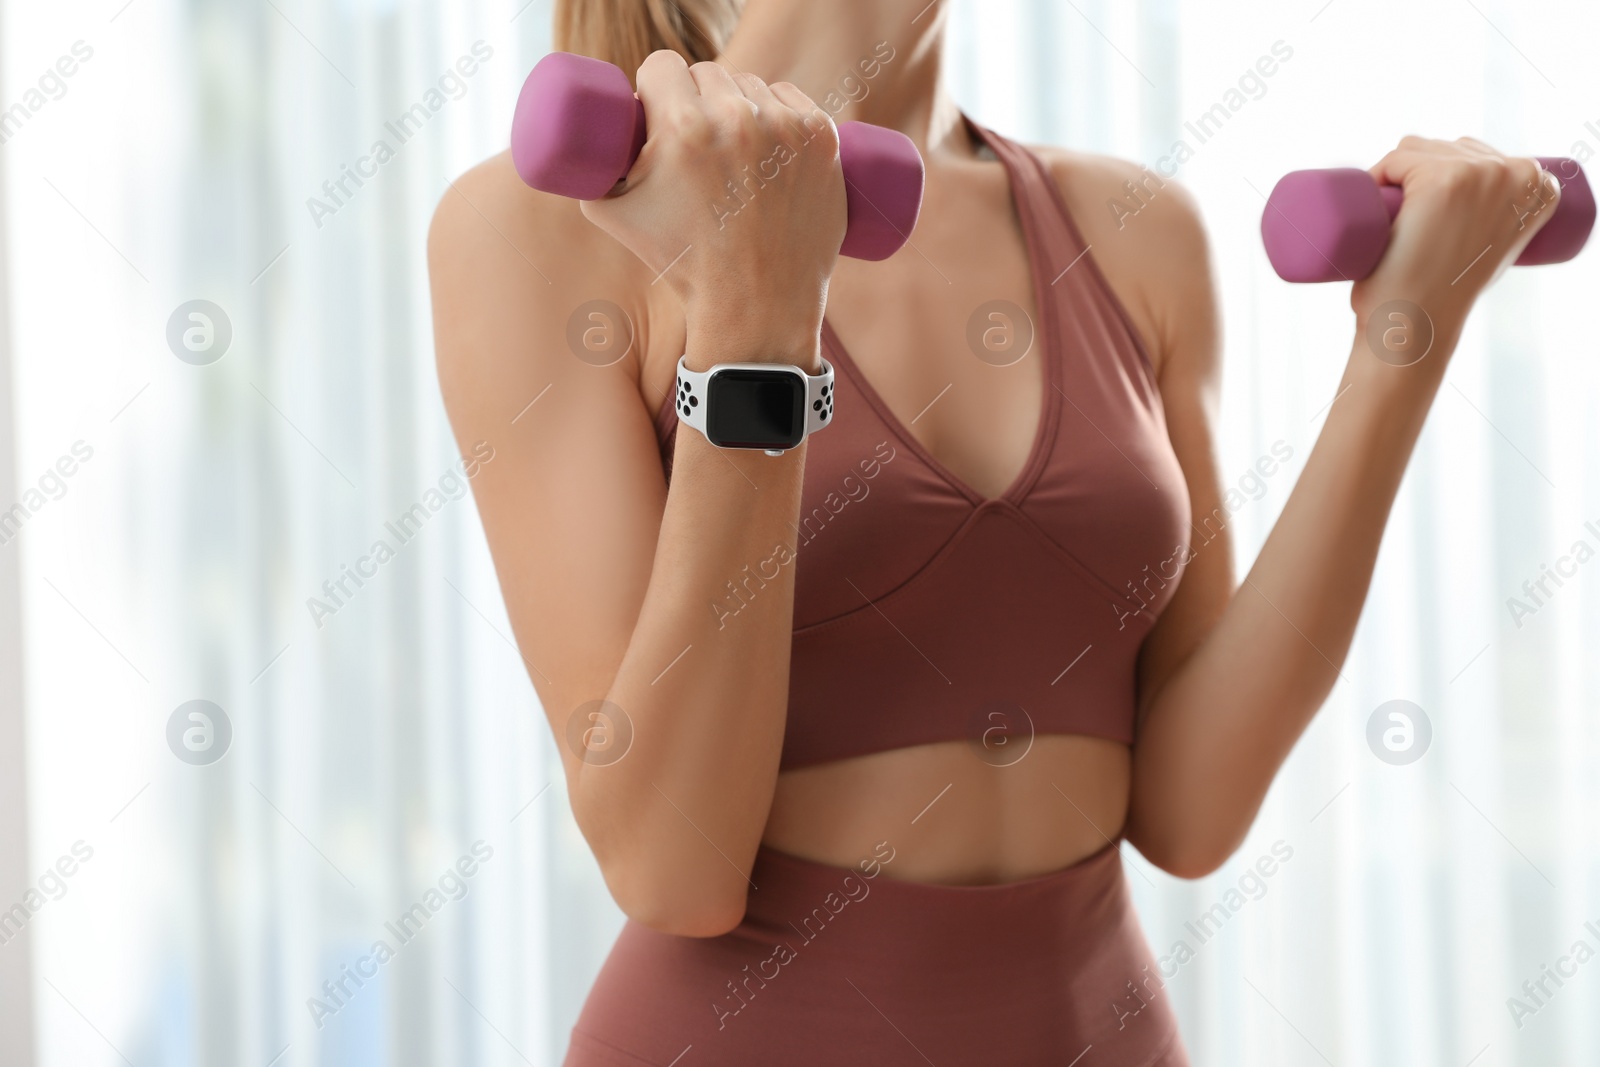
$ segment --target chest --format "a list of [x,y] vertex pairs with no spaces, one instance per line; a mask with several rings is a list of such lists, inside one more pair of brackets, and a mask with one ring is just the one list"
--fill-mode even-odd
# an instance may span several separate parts
[[1167,433],[1154,373],[1134,327],[1046,175],[1029,156],[1007,145],[1009,163],[955,163],[932,170],[921,220],[905,250],[881,264],[840,261],[831,290],[822,348],[836,370],[836,418],[809,442],[802,507],[797,526],[796,630],[845,617],[937,570],[979,528],[1003,532],[995,539],[978,538],[996,560],[963,565],[972,581],[989,586],[986,569],[1038,560],[1069,569],[1105,604],[1150,620],[1171,596],[1186,555],[1189,497]]
[[948,469],[984,496],[999,496],[1023,468],[1038,431],[1046,379],[1039,344],[1040,295],[1031,266],[1029,244],[1006,170],[997,162],[966,161],[931,168],[922,214],[908,250],[881,264],[841,260],[830,289],[828,320],[834,334],[893,417]]

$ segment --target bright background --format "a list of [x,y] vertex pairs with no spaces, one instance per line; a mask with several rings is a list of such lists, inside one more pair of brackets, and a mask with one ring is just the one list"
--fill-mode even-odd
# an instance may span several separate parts
[[[27,768],[28,855],[10,857],[1,909],[81,840],[94,853],[0,956],[0,971],[31,961],[30,996],[0,1006],[0,1029],[31,1015],[42,1065],[546,1064],[558,1061],[576,1012],[620,922],[565,805],[557,755],[515,651],[472,504],[455,500],[320,629],[305,606],[456,462],[433,375],[423,236],[448,179],[503,147],[520,78],[549,46],[549,0],[448,3],[443,0],[95,0],[71,4],[0,1],[0,109],[10,108],[80,39],[94,54],[0,149],[12,396],[15,500],[79,440],[94,454],[0,554],[0,602],[20,597],[27,750],[0,759]],[[1586,566],[1518,628],[1505,603],[1600,520],[1595,303],[1600,253],[1568,266],[1506,276],[1476,314],[1431,416],[1386,537],[1371,599],[1341,682],[1287,765],[1243,850],[1214,878],[1182,884],[1125,852],[1151,944],[1162,954],[1277,841],[1293,855],[1167,985],[1197,1064],[1496,1065],[1600,1063],[1600,961],[1584,965],[1538,1013],[1514,1023],[1506,1002],[1600,923],[1600,732],[1596,726],[1600,565]],[[1280,440],[1295,456],[1234,519],[1241,565],[1253,558],[1308,455],[1348,350],[1352,322],[1342,286],[1291,288],[1272,277],[1256,236],[1263,195],[1286,169],[1372,162],[1403,134],[1477,135],[1518,154],[1600,151],[1600,7],[1577,0],[1209,0],[953,0],[948,73],[958,100],[1005,134],[1151,162],[1280,40],[1294,55],[1178,175],[1204,206],[1224,291],[1228,349],[1221,462],[1234,485]],[[319,1030],[306,1004],[480,840],[493,855],[429,925]],[[480,40],[494,54],[358,194],[318,225],[305,205]],[[192,698],[220,704],[234,731],[227,757],[207,767],[182,764],[165,744],[167,718]],[[1383,701],[1404,698],[1424,708],[1434,740],[1418,763],[1388,766],[1367,747],[1366,720]],[[216,302],[232,324],[230,349],[209,367],[178,361],[164,339],[173,309],[194,298]]]

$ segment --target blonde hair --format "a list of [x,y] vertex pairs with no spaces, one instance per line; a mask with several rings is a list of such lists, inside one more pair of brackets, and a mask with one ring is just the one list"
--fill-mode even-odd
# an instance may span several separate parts
[[719,54],[735,28],[744,0],[556,0],[554,7],[554,44],[557,50],[572,52],[608,61],[620,67],[633,82],[639,66],[651,52],[662,49],[674,49],[690,63],[712,60]]

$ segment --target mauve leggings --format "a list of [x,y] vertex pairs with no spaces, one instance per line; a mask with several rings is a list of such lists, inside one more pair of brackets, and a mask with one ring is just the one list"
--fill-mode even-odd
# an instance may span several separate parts
[[594,985],[573,1033],[565,1067],[791,1067],[1042,1065],[1088,1067],[1187,1067],[1188,1062],[1161,979],[1130,902],[1119,851],[1112,845],[1070,868],[1022,882],[976,887],[938,886],[892,879],[875,865],[864,871],[815,863],[763,847],[757,857],[746,917],[733,933],[710,939],[676,937],[627,923]]

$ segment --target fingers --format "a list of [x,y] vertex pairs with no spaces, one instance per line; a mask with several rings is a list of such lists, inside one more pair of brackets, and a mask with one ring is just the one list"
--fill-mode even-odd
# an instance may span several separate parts
[[837,136],[831,117],[802,91],[789,82],[780,82],[769,85],[757,75],[741,71],[729,75],[738,91],[754,105],[758,116],[763,116],[781,130],[786,139],[793,139],[794,143],[811,141],[820,133],[826,132],[831,139]]
[[1406,176],[1421,166],[1437,163],[1442,159],[1461,158],[1469,153],[1458,143],[1409,135],[1402,138],[1398,146],[1368,171],[1380,184],[1402,186]]
[[731,73],[717,62],[706,61],[697,63],[689,68],[689,72],[695,82],[702,97],[713,98],[720,96],[744,96],[743,92]]
[[676,52],[666,48],[650,54],[639,68],[636,79],[639,95],[649,108],[652,96],[663,102],[680,101],[698,94],[699,90],[686,61]]
[[1473,165],[1508,161],[1491,146],[1472,138],[1461,138],[1455,141],[1447,141],[1408,136],[1401,139],[1399,146],[1368,170],[1381,185],[1404,186],[1408,177],[1420,168],[1430,168],[1443,163],[1454,162]]
[[1518,219],[1519,241],[1524,245],[1549,218],[1560,199],[1560,185],[1534,158],[1508,157],[1476,138],[1464,137],[1452,142],[1406,137],[1370,171],[1377,183],[1405,187],[1408,195],[1422,183],[1466,204],[1501,198]]
[[770,110],[781,113],[786,107],[759,76],[746,72],[738,72],[733,75],[733,80],[743,95],[757,105],[758,109],[764,111]]
[[775,96],[787,106],[804,117],[811,112],[821,110],[808,96],[792,83],[784,81],[771,84],[770,89]]
[[778,82],[771,85],[771,90],[778,99],[795,113],[803,137],[809,142],[824,132],[832,145],[837,146],[837,129],[831,116],[795,85],[789,82]]
[[1518,157],[1507,157],[1492,146],[1476,138],[1464,137],[1449,141],[1406,136],[1398,146],[1369,171],[1383,184],[1403,184],[1405,175],[1421,165],[1452,159],[1472,163],[1494,162],[1507,165],[1521,182],[1542,183],[1541,170],[1535,160]]
[[1509,169],[1518,187],[1530,198],[1545,204],[1553,203],[1552,197],[1559,197],[1559,186],[1552,176],[1535,159],[1520,157],[1508,157],[1483,141],[1470,137],[1463,137],[1454,142],[1465,153],[1476,160],[1498,163]]
[[[1399,147],[1386,155],[1368,171],[1380,185],[1404,186],[1406,177],[1418,169],[1437,162],[1440,156],[1430,149],[1419,146]],[[1409,137],[1407,141],[1421,141]]]
[[1487,144],[1475,138],[1469,137],[1458,138],[1455,143],[1467,151],[1478,156],[1497,159],[1503,158],[1502,154]]
[[644,107],[647,130],[660,130],[672,126],[672,117],[692,111],[698,104],[699,89],[686,61],[675,51],[663,49],[650,54],[638,70],[636,80],[637,94]]
[[690,146],[691,151],[704,151],[718,140],[732,138],[749,142],[775,136],[792,147],[821,141],[824,150],[837,155],[838,137],[832,118],[797,87],[787,81],[769,85],[752,73],[731,70],[716,62],[687,63],[681,55],[668,49],[652,53],[639,68],[637,83],[652,140],[659,134]]

